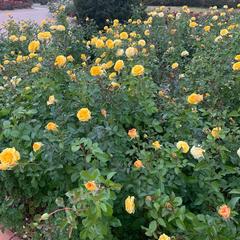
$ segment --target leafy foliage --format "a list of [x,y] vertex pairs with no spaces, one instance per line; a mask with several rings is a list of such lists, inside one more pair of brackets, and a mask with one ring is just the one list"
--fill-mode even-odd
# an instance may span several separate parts
[[[0,72],[0,179],[1,183],[0,200],[0,223],[15,230],[31,239],[75,239],[98,240],[126,239],[130,240],[161,239],[166,236],[179,240],[215,240],[240,239],[239,214],[240,184],[239,180],[240,100],[239,96],[240,86],[240,50],[240,18],[237,10],[212,8],[207,14],[192,16],[187,6],[174,15],[162,7],[151,12],[146,19],[133,17],[123,24],[116,20],[111,21],[99,32],[91,19],[82,25],[67,17],[64,6],[56,6],[56,23],[44,21],[39,25],[28,22],[17,23],[10,19],[5,25],[5,32],[1,35]],[[21,157],[18,161],[9,153],[18,151]]]

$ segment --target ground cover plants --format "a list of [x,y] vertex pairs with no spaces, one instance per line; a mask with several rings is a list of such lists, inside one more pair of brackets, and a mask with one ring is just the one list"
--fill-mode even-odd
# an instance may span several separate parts
[[162,7],[155,9],[145,18],[138,18],[139,11],[126,22],[122,23],[118,20],[107,20],[103,29],[99,30],[90,18],[79,26],[76,18],[68,18],[62,5],[57,7],[54,20],[43,21],[40,25],[29,22],[17,23],[10,19],[5,25],[0,40],[0,177],[1,184],[0,199],[0,223],[16,231],[26,239],[85,239],[92,240],[111,239],[144,240],[148,239],[169,240],[219,240],[240,239],[239,211],[240,187],[239,169],[240,153],[240,17],[238,8],[234,9],[226,6],[222,9],[212,8],[205,14],[192,15],[186,5],[178,13],[169,13]]

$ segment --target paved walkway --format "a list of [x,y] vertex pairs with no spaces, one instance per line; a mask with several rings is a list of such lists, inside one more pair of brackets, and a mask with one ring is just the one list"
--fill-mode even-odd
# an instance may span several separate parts
[[20,9],[14,10],[8,11],[10,10],[0,11],[0,25],[4,22],[11,16],[17,21],[24,20],[28,20],[37,21],[39,24],[43,19],[50,18],[51,18],[51,15],[49,11],[47,6],[43,6],[36,4],[35,4],[31,7],[33,8],[25,9]]

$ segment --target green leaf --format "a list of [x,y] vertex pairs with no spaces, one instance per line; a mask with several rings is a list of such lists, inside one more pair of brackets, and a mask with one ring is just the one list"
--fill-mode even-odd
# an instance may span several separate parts
[[153,234],[156,230],[157,228],[157,223],[154,219],[154,221],[150,222],[149,226],[148,231]]

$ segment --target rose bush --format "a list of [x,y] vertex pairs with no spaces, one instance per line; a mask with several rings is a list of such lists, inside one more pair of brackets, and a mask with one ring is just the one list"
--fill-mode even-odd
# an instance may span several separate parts
[[29,22],[17,23],[10,19],[5,25],[5,32],[1,35],[0,70],[0,179],[1,183],[0,202],[0,223],[15,230],[26,239],[112,239],[207,240],[240,239],[239,215],[240,183],[239,177],[240,145],[240,101],[239,97],[240,85],[239,49],[240,39],[240,21],[239,10],[228,8],[221,9],[211,8],[208,14],[192,16],[188,7],[184,6],[177,14],[170,13],[162,7],[151,12],[147,19],[133,18],[123,24],[117,19],[107,22],[103,30],[99,31],[90,20],[84,25],[77,25],[76,19],[67,18],[64,6],[58,6],[55,20],[43,21],[39,26]]

